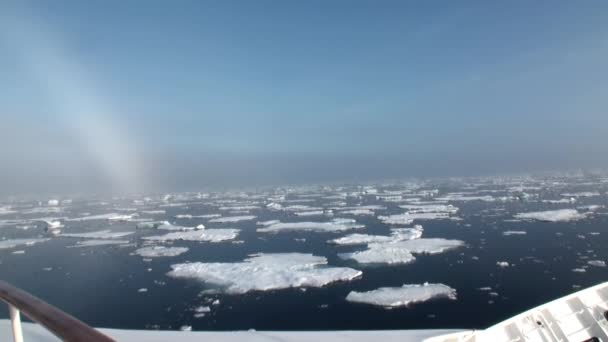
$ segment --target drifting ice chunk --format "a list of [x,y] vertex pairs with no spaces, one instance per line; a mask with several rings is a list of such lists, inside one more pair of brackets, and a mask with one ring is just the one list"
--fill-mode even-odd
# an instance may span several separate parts
[[121,237],[133,234],[135,232],[112,232],[109,230],[100,230],[102,231],[97,231],[85,233],[75,233],[61,234],[61,236],[68,237],[80,238],[91,239],[112,239]]
[[348,230],[352,229],[363,228],[364,226],[356,223],[356,221],[352,219],[347,219],[337,218],[328,222],[289,222],[281,223],[283,222],[274,223],[266,227],[257,229],[258,232],[273,232],[301,230],[306,231],[310,231],[327,232]]
[[221,217],[221,215],[219,214],[213,214],[199,215],[183,214],[182,214],[175,215],[175,218],[182,219],[203,218],[214,218]]
[[585,218],[587,214],[581,213],[574,209],[561,209],[559,210],[554,210],[534,212],[520,213],[515,215],[515,217],[520,219],[535,220],[551,222],[564,222],[577,220]]
[[388,236],[361,234],[352,234],[339,238],[327,241],[328,243],[340,245],[356,245],[374,243],[386,243],[417,239],[421,237],[423,231],[422,226],[417,225],[416,228],[398,228],[392,229],[392,235]]
[[218,242],[235,239],[239,232],[239,229],[208,229],[206,230],[200,230],[181,232],[175,232],[160,236],[152,236],[144,237],[145,240],[158,241],[184,240],[191,241]]
[[351,259],[364,264],[377,263],[396,264],[413,262],[416,258],[411,254],[437,254],[464,245],[464,242],[459,240],[449,240],[438,238],[431,238],[427,239],[418,239],[389,243],[379,243],[369,244],[367,250],[348,253],[344,253],[337,255],[341,258],[346,259]]
[[31,239],[23,239],[1,240],[0,243],[0,249],[8,249],[23,245],[29,246],[42,242],[49,240],[48,238],[33,238]]
[[369,209],[351,209],[353,210],[348,210],[340,211],[340,214],[361,215],[371,216],[375,215],[375,212]]
[[504,268],[508,267],[511,265],[507,262],[505,261],[499,261],[496,263],[498,267]]
[[0,215],[7,215],[17,213],[17,211],[13,210],[9,207],[0,207]]
[[361,264],[406,264],[415,261],[415,258],[410,251],[400,248],[385,244],[371,244],[367,250],[354,252],[338,254],[339,257],[343,259],[351,259],[356,261]]
[[208,222],[223,223],[232,223],[236,222],[252,220],[256,218],[256,216],[250,215],[246,215],[244,216],[240,216],[224,217],[220,217],[212,219]]
[[347,295],[346,300],[352,302],[363,303],[387,307],[393,307],[408,306],[412,304],[426,301],[437,298],[447,298],[452,300],[456,300],[456,290],[444,284],[433,284],[425,283],[421,285],[415,284],[406,284],[400,287],[383,287],[367,292],[360,292],[352,291]]
[[87,216],[76,218],[69,218],[65,220],[70,221],[83,221],[98,220],[121,221],[127,221],[132,220],[134,216],[137,216],[137,214],[126,214],[111,213],[107,214],[104,214]]
[[384,216],[378,216],[378,219],[387,224],[392,225],[405,224],[403,225],[411,224],[415,220],[428,220],[445,219],[449,219],[450,217],[448,212],[425,212],[415,213],[405,212],[407,213]]
[[324,215],[325,212],[322,210],[315,210],[313,211],[309,211],[295,212],[294,214],[297,216],[317,216]]
[[327,266],[327,258],[310,254],[292,253],[266,254],[261,253],[252,256],[242,262],[232,263],[185,263],[172,265],[172,270],[167,274],[172,277],[194,279],[220,286],[226,293],[239,294],[251,291],[261,291],[281,289],[296,287],[321,287],[336,281],[347,281],[359,277],[363,272],[351,268]]
[[508,230],[510,231],[505,231],[501,234],[505,236],[518,235],[525,235],[528,233],[525,231],[514,231]]
[[77,244],[73,247],[89,247],[93,246],[110,245],[122,245],[127,244],[130,242],[127,240],[115,240],[97,239],[94,239],[90,240],[86,240],[77,242]]
[[606,267],[606,262],[601,260],[592,260],[588,261],[588,264],[593,266],[600,267]]
[[188,247],[175,247],[153,246],[145,247],[137,249],[134,253],[138,255],[146,258],[157,257],[170,257],[177,256],[184,253],[188,251]]

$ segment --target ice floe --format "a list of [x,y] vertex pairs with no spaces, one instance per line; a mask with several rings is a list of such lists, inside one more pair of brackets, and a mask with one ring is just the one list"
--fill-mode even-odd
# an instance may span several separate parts
[[113,239],[133,234],[135,232],[113,232],[110,230],[103,230],[99,231],[89,232],[83,233],[65,233],[60,236],[67,237],[79,238],[90,239]]
[[306,231],[329,232],[341,231],[362,228],[365,226],[359,224],[353,219],[337,218],[328,222],[276,222],[256,230],[259,232],[270,232],[293,231]]
[[363,272],[351,268],[327,266],[327,258],[310,254],[294,253],[262,254],[251,255],[252,256],[242,262],[230,263],[204,263],[200,262],[176,264],[171,266],[172,270],[167,274],[171,277],[193,279],[218,286],[226,293],[235,294],[245,293],[251,291],[263,291],[299,287],[321,287],[337,281],[347,281],[359,277]]
[[39,243],[44,242],[50,240],[47,238],[32,238],[28,239],[24,238],[25,239],[18,239],[0,240],[0,249],[7,249],[14,248],[18,246],[23,246],[21,245],[30,246]]
[[354,260],[362,264],[377,264],[381,263],[388,264],[401,264],[413,262],[415,258],[413,254],[436,254],[465,245],[464,242],[459,240],[450,240],[439,238],[423,238],[419,239],[385,243],[376,243],[368,244],[368,250],[337,254],[341,258]]
[[557,210],[541,211],[533,212],[519,213],[514,216],[515,218],[529,220],[536,220],[550,222],[565,222],[577,220],[585,218],[588,215],[585,213],[581,213],[574,209],[561,209]]
[[134,254],[147,258],[158,257],[171,257],[180,255],[190,250],[186,247],[175,247],[153,246],[149,246],[147,247],[143,247],[138,249],[134,251]]
[[527,233],[526,231],[522,231],[509,230],[504,232],[501,234],[505,236],[520,235],[526,235]]
[[121,240],[99,239],[92,239],[90,240],[85,240],[77,242],[75,246],[73,247],[90,247],[94,246],[111,245],[124,245],[129,244],[129,240]]
[[221,217],[215,218],[210,220],[209,222],[220,223],[233,223],[243,221],[247,221],[255,219],[258,216],[248,215],[243,215],[245,216],[241,216]]
[[587,262],[589,265],[599,267],[606,267],[606,262],[602,260],[591,260]]
[[198,230],[181,232],[174,232],[159,236],[151,236],[143,237],[143,239],[153,241],[163,241],[182,240],[191,241],[214,242],[220,242],[235,239],[239,233],[239,229],[234,229],[226,228],[224,229],[214,229]]
[[349,235],[331,240],[328,241],[328,243],[340,245],[357,245],[375,243],[384,243],[395,242],[421,238],[423,230],[422,226],[418,225],[414,228],[399,228],[391,229],[391,236],[380,235],[358,234],[359,233]]
[[347,295],[346,300],[352,302],[376,305],[390,308],[395,307],[408,306],[412,304],[439,298],[445,298],[455,300],[457,295],[455,289],[443,284],[433,284],[425,283],[423,284],[406,284],[400,287],[382,287],[375,290],[364,292],[360,292],[352,291]]

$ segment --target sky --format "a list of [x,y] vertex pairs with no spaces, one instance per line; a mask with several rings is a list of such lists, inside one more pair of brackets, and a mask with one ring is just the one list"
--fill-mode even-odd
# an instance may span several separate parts
[[210,187],[338,181],[356,181],[392,178],[477,175],[608,166],[608,1],[314,1],[152,1],[6,1],[0,4],[0,192],[201,190]]

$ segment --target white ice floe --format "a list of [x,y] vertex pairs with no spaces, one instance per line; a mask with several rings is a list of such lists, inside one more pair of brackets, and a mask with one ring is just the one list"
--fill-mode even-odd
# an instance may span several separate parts
[[499,261],[496,263],[498,267],[504,268],[508,267],[511,265],[507,262],[505,261]]
[[90,247],[94,246],[111,245],[124,245],[129,243],[129,241],[127,240],[120,240],[100,239],[93,239],[89,240],[78,241],[74,247]]
[[221,217],[221,215],[219,214],[211,214],[199,215],[183,214],[179,214],[174,216],[175,218],[182,219],[202,218],[214,218]]
[[280,210],[284,207],[281,204],[273,202],[272,202],[268,204],[267,203],[266,208],[267,208],[271,210]]
[[378,216],[378,219],[382,221],[383,223],[391,225],[405,225],[410,224],[416,220],[427,220],[450,219],[450,213],[446,212],[429,212],[413,213],[407,212],[402,214],[397,214],[386,216]]
[[109,214],[92,215],[75,218],[68,218],[65,220],[70,221],[83,221],[98,220],[121,221],[128,221],[134,218],[138,214],[125,214],[111,213],[107,213]]
[[494,202],[495,198],[491,196],[487,195],[479,195],[463,193],[451,193],[453,194],[448,194],[442,197],[435,198],[435,200],[442,201],[475,201]]
[[33,244],[44,242],[50,240],[47,238],[35,238],[27,239],[23,238],[25,239],[18,239],[0,240],[0,249],[8,249],[23,245],[28,246],[35,245]]
[[550,222],[564,222],[577,220],[585,218],[588,215],[585,213],[581,213],[574,209],[560,209],[558,210],[554,210],[533,212],[521,213],[515,215],[514,217],[519,219],[532,220],[536,220]]
[[199,230],[180,232],[174,232],[159,236],[153,236],[143,237],[143,239],[153,241],[163,241],[182,240],[191,241],[214,242],[218,242],[235,239],[239,233],[239,229],[233,229],[227,228],[225,229],[213,229]]
[[5,215],[14,214],[18,212],[19,211],[14,210],[10,207],[0,207],[0,217],[1,215]]
[[444,213],[451,214],[455,213],[460,209],[450,204],[428,204],[424,205],[414,204],[407,204],[398,206],[403,209],[407,209],[409,213]]
[[337,218],[328,222],[279,222],[257,229],[258,232],[270,232],[293,231],[306,231],[329,232],[341,231],[353,229],[363,228],[363,225],[359,224],[353,219]]
[[69,233],[61,234],[61,236],[66,237],[80,238],[91,239],[113,239],[133,234],[135,232],[113,232],[110,230],[102,230],[98,231],[83,233]]
[[349,210],[344,210],[340,211],[340,214],[358,215],[362,216],[363,215],[367,216],[371,216],[375,215],[375,212],[369,209],[353,209]]
[[423,239],[418,239],[394,242],[386,243],[375,243],[369,244],[367,250],[348,253],[342,253],[337,255],[341,258],[354,260],[362,264],[403,264],[412,262],[416,259],[413,254],[436,254],[465,245],[464,242],[459,240],[450,240],[439,238],[425,238]]
[[294,214],[297,216],[318,216],[323,215],[326,213],[322,210],[315,210],[313,211],[307,211],[295,212]]
[[600,196],[600,193],[596,191],[587,191],[583,192],[567,193],[562,193],[561,196],[566,197],[576,197],[574,198],[583,197],[591,197]]
[[209,222],[220,223],[231,223],[243,221],[247,221],[255,219],[258,216],[248,215],[243,215],[245,216],[241,216],[221,217],[215,218],[210,220]]
[[230,263],[185,263],[172,265],[172,270],[167,274],[172,277],[195,279],[221,287],[226,293],[237,294],[253,291],[263,291],[299,287],[321,287],[337,281],[347,281],[359,277],[363,272],[351,268],[327,266],[327,261],[325,257],[315,256],[311,254],[291,253],[267,254],[260,253],[252,256],[242,262]]
[[138,249],[134,251],[134,254],[147,258],[158,257],[172,257],[180,255],[188,251],[188,247],[175,247],[153,246],[143,247]]
[[408,306],[412,304],[427,301],[432,299],[443,298],[454,300],[456,299],[456,290],[444,284],[433,284],[425,283],[421,285],[417,284],[406,284],[400,287],[382,287],[375,290],[364,292],[360,292],[352,291],[347,295],[346,300],[352,302],[369,304],[387,307],[395,307]]
[[510,231],[505,231],[501,234],[505,236],[518,235],[525,235],[528,233],[525,231],[520,231],[508,230]]
[[586,269],[582,268],[576,268],[572,269],[572,272],[581,273],[585,273],[586,271]]
[[416,239],[421,238],[423,230],[422,226],[418,225],[414,228],[399,228],[391,229],[391,236],[362,234],[352,234],[339,238],[327,241],[328,243],[340,245],[357,245],[375,243],[385,243]]
[[199,225],[195,227],[187,227],[183,226],[175,225],[167,221],[163,221],[155,228],[163,230],[182,231],[188,231],[204,229],[204,225]]
[[591,260],[587,262],[589,265],[599,267],[606,267],[606,262],[602,260]]

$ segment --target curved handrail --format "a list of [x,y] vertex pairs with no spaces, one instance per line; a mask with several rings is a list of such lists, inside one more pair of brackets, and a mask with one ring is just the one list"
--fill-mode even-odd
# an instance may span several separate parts
[[55,307],[32,295],[3,281],[0,280],[0,299],[11,305],[21,311],[32,320],[42,325],[56,336],[65,341],[80,341],[103,342],[115,341],[79,320]]

